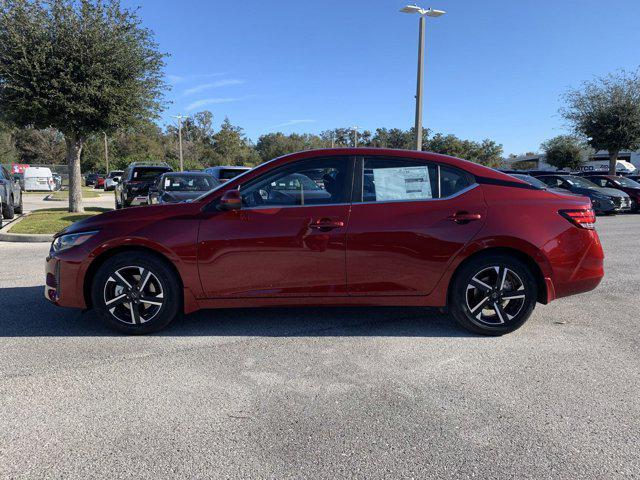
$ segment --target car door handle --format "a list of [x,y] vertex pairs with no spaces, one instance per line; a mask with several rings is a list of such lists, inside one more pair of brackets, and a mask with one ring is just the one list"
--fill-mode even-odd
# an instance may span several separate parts
[[340,220],[336,220],[327,218],[324,218],[313,221],[310,225],[310,228],[315,229],[322,231],[328,231],[337,228],[344,227],[344,222]]
[[446,218],[459,224],[465,224],[472,221],[476,221],[482,218],[481,214],[477,213],[472,213],[461,211],[459,211]]

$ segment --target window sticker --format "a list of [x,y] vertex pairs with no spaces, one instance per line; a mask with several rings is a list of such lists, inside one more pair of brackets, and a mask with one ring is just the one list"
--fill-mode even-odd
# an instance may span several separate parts
[[428,166],[422,166],[402,167],[394,168],[374,169],[373,174],[375,185],[375,191],[376,201],[419,199],[432,198],[431,185],[429,175]]

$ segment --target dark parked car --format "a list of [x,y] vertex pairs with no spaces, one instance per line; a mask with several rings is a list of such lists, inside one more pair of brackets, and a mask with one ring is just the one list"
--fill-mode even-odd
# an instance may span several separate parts
[[535,176],[553,189],[564,189],[576,194],[587,196],[591,199],[595,211],[600,214],[615,213],[630,211],[632,206],[630,196],[620,190],[609,188],[602,188],[585,178],[578,176],[570,175],[546,174],[546,175]]
[[211,174],[215,179],[221,182],[225,182],[251,169],[250,167],[234,166],[217,166],[213,167],[205,168],[204,172]]
[[115,209],[125,208],[134,205],[146,204],[148,200],[148,195],[149,187],[154,184],[162,174],[173,171],[167,163],[156,164],[141,162],[135,162],[127,167],[122,174],[121,180],[117,185],[115,189]]
[[[441,155],[405,150],[347,148],[299,152],[266,163],[192,201],[113,211],[81,220],[56,235],[46,262],[46,298],[63,307],[92,308],[111,326],[127,333],[145,333],[164,328],[179,314],[207,308],[287,306],[386,305],[446,307],[457,322],[474,333],[501,335],[521,327],[538,303],[595,289],[603,277],[603,251],[594,226],[596,219],[588,198],[551,193],[481,165]],[[305,181],[294,197],[268,195],[274,188],[298,176],[323,179],[323,195]],[[371,180],[365,193],[363,178],[366,171]]]
[[88,186],[95,186],[96,183],[100,175],[97,173],[88,173],[85,177],[85,185]]
[[16,213],[21,214],[23,210],[23,206],[22,189],[21,190],[19,179],[14,177],[5,167],[0,166],[0,198],[2,218],[13,219]]
[[631,199],[633,211],[638,211],[640,208],[640,183],[628,177],[602,174],[589,174],[584,177],[601,187],[606,188],[618,189],[628,194]]
[[569,194],[569,191],[558,188],[553,188],[548,185],[539,179],[530,175],[526,174],[518,173],[508,173],[512,176],[519,179],[524,181],[540,189],[562,194]]
[[203,172],[171,172],[162,174],[155,184],[149,187],[148,200],[148,204],[153,204],[176,203],[194,199],[220,185],[221,183],[208,174]]

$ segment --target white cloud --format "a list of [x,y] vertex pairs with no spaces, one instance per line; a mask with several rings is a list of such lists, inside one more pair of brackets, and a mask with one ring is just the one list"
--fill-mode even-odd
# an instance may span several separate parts
[[245,83],[244,80],[232,79],[226,79],[214,82],[202,84],[196,86],[185,90],[183,94],[184,96],[190,95],[204,91],[213,88],[217,88],[225,86],[238,85]]
[[295,119],[276,125],[275,125],[270,128],[278,128],[290,126],[307,123],[313,123],[317,120],[311,119]]
[[226,74],[222,72],[220,73],[197,74],[189,75],[184,75],[168,74],[166,77],[169,82],[173,84],[183,83],[183,82],[200,79],[218,77]]
[[190,104],[186,107],[187,111],[192,111],[196,109],[207,105],[227,103],[230,103],[243,100],[247,97],[219,97],[217,98],[211,98],[198,100]]

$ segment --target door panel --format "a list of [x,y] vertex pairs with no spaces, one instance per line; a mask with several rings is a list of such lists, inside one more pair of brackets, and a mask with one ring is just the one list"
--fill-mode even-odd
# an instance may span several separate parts
[[[347,271],[348,291],[350,295],[426,295],[432,291],[451,260],[459,250],[475,236],[482,226],[487,211],[485,202],[480,188],[473,187],[465,192],[448,199],[417,201],[367,203],[353,203],[347,236]],[[479,220],[476,216],[465,214],[480,214]],[[459,219],[452,218],[458,212]]]
[[314,206],[280,207],[267,207],[220,212],[202,220],[199,231],[199,268],[203,289],[208,298],[225,297],[330,296],[346,295],[345,249],[346,231],[349,214],[349,205],[320,205]]

